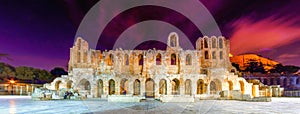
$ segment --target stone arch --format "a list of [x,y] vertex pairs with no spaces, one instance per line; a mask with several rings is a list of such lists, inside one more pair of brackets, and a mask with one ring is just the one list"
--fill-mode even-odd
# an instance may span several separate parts
[[115,94],[115,81],[112,79],[110,79],[109,82],[109,95],[111,95]]
[[134,82],[133,86],[135,87],[133,87],[134,91],[133,95],[140,95],[140,80],[136,79]]
[[172,80],[172,94],[175,95],[179,95],[180,93],[180,81],[176,78]]
[[164,95],[168,94],[167,93],[167,81],[165,79],[161,79],[159,83],[159,94]]
[[192,65],[192,58],[191,54],[187,54],[186,59],[186,65]]
[[61,87],[60,86],[62,82],[63,81],[59,80],[55,82],[55,90],[59,90]]
[[221,90],[221,82],[217,79],[216,79],[210,82],[210,94],[218,94]]
[[109,54],[108,58],[107,59],[107,64],[108,66],[112,66],[114,62],[114,55],[113,54]]
[[223,38],[219,38],[219,48],[223,48]]
[[126,66],[129,65],[129,58],[128,54],[125,54],[124,57],[124,63]]
[[145,90],[146,94],[145,92],[145,97],[150,98],[156,97],[155,96],[155,83],[153,79],[149,78],[148,78],[145,83]]
[[171,65],[176,65],[177,63],[176,64],[177,57],[175,53],[172,53],[171,56]]
[[203,90],[205,90],[204,85],[204,81],[202,79],[198,79],[197,84],[197,94],[204,94],[205,91]]
[[102,97],[100,96],[104,94],[103,89],[103,82],[100,78],[97,82],[97,96],[100,97]]
[[156,65],[161,65],[162,61],[161,63],[162,60],[162,57],[160,53],[159,52],[156,56]]
[[220,51],[219,54],[219,58],[222,59],[223,59],[223,51]]
[[89,81],[86,79],[82,79],[81,81],[80,79],[79,86],[80,90],[91,90],[91,86]]
[[239,81],[241,93],[244,94],[245,92],[245,86],[243,81],[241,80]]
[[66,87],[67,89],[71,89],[73,86],[73,82],[74,81],[71,80],[67,81]]
[[212,59],[216,59],[216,52],[214,50],[212,53]]
[[128,92],[128,80],[124,78],[123,78],[120,83],[120,95],[126,95]]
[[144,60],[143,55],[144,54],[139,54],[138,57],[138,61],[139,61],[138,65],[143,65]]
[[233,90],[233,82],[232,81],[228,81],[229,87],[229,91]]
[[192,95],[192,91],[191,80],[189,79],[188,78],[185,82],[185,95]]
[[299,76],[296,80],[296,84],[300,84],[300,79]]
[[204,53],[205,59],[209,59],[209,56],[208,51],[205,51]]
[[212,48],[216,48],[217,47],[216,44],[216,38],[214,38],[216,37],[212,38]]
[[208,38],[204,38],[204,48],[208,48]]

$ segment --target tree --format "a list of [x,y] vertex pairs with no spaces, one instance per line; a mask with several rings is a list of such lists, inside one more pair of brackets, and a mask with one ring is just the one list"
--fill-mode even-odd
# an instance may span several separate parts
[[249,61],[251,62],[247,63],[247,66],[245,70],[247,72],[254,73],[255,72],[266,73],[266,72],[262,63],[261,62],[253,61]]
[[233,64],[231,65],[235,67],[237,71],[241,71],[239,64],[235,63],[231,63]]
[[4,79],[5,78],[11,78],[15,77],[15,68],[12,66],[4,63],[0,63],[0,78]]
[[69,73],[67,72],[62,68],[58,67],[55,67],[55,68],[50,71],[50,72],[53,76],[58,77],[62,75],[66,75]]

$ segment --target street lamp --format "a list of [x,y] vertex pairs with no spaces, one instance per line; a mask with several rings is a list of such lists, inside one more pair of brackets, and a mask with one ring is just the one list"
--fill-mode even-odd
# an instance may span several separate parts
[[15,82],[16,81],[12,79],[9,81],[12,87],[11,93],[13,96],[13,85]]

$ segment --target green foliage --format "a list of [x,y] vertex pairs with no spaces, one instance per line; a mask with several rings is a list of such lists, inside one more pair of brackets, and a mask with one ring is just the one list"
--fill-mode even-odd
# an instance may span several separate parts
[[14,67],[4,63],[0,63],[0,81],[2,81],[6,78],[10,78],[13,77],[18,79],[19,80],[27,80],[34,82],[32,83],[41,82],[50,82],[56,77],[67,74],[67,72],[62,68],[54,68],[54,69],[50,71],[53,72],[54,75],[52,75],[49,71],[35,68],[24,66]]
[[249,61],[251,62],[247,63],[247,66],[245,70],[243,71],[252,73],[257,72],[262,73],[266,73],[266,72],[262,63],[261,62],[253,61]]

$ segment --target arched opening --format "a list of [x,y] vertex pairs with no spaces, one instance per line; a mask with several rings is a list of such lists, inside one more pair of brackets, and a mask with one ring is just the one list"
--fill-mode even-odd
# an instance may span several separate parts
[[140,53],[138,57],[139,65],[143,65],[143,59],[144,61],[143,56],[142,54],[141,54]]
[[97,96],[100,97],[101,97],[102,94],[103,96],[103,82],[100,78],[97,82]]
[[223,52],[221,50],[219,54],[221,60],[222,58],[223,60]]
[[245,90],[244,86],[244,82],[243,81],[239,81],[240,85],[240,89],[242,94],[244,94]]
[[221,82],[218,80],[216,79],[210,82],[210,94],[219,94],[219,93],[221,90]]
[[120,95],[126,95],[128,92],[128,80],[126,79],[122,79],[120,83]]
[[300,78],[297,78],[296,83],[296,84],[300,84]]
[[69,80],[68,82],[67,80],[67,86],[66,84],[67,89],[71,89],[73,86],[73,81]]
[[164,95],[168,94],[167,93],[167,81],[165,79],[161,79],[159,83],[159,94]]
[[205,54],[205,59],[209,59],[209,56],[208,51],[203,52],[205,53],[204,56]]
[[172,94],[175,95],[179,95],[180,93],[180,84],[179,80],[175,78],[175,79],[172,80]]
[[87,56],[88,56],[87,52],[84,52],[83,58],[83,62],[86,63],[87,63]]
[[219,38],[219,48],[223,48],[223,39],[221,38]]
[[277,78],[276,84],[278,85],[282,85],[280,82],[280,78]]
[[204,38],[204,48],[208,48],[208,38]]
[[192,90],[191,87],[192,89],[191,84],[191,80],[189,79],[188,78],[185,82],[185,95],[192,95]]
[[129,66],[129,58],[128,54],[125,54],[124,58],[125,62],[126,67],[128,64]]
[[111,54],[110,53],[107,61],[107,65],[109,66],[112,66],[114,61],[114,56]]
[[136,79],[134,82],[134,88],[133,86],[134,90],[134,95],[140,95],[140,80]]
[[216,38],[212,38],[212,48],[216,48]]
[[230,92],[232,89],[233,91],[233,82],[232,81],[228,81],[229,87]]
[[155,96],[154,91],[155,87],[155,83],[153,79],[149,78],[148,78],[145,83],[145,88],[146,92],[145,97],[149,98],[153,98]]
[[79,83],[79,91],[80,89],[81,93],[84,93],[86,95],[90,95],[91,87],[90,82],[86,79],[82,79]]
[[197,84],[197,94],[203,94],[204,92],[204,81],[202,79],[198,79]]
[[162,62],[161,58],[162,60],[161,55],[159,52],[156,57],[156,65],[161,65],[161,60]]
[[171,54],[171,65],[176,65],[177,64],[176,61],[177,59],[176,54],[172,53],[174,54]]
[[192,65],[192,58],[190,54],[189,53],[186,57],[186,65]]
[[175,34],[173,34],[170,36],[171,40],[170,38],[171,42],[170,40],[170,46],[173,47],[177,47],[177,38]]
[[109,82],[109,95],[111,95],[115,94],[115,81],[112,79],[110,79]]
[[59,90],[60,88],[61,81],[57,81],[55,84],[55,90]]
[[216,59],[216,52],[214,50],[212,53],[212,59]]
[[274,85],[274,80],[276,79],[272,78],[270,80],[270,85]]

